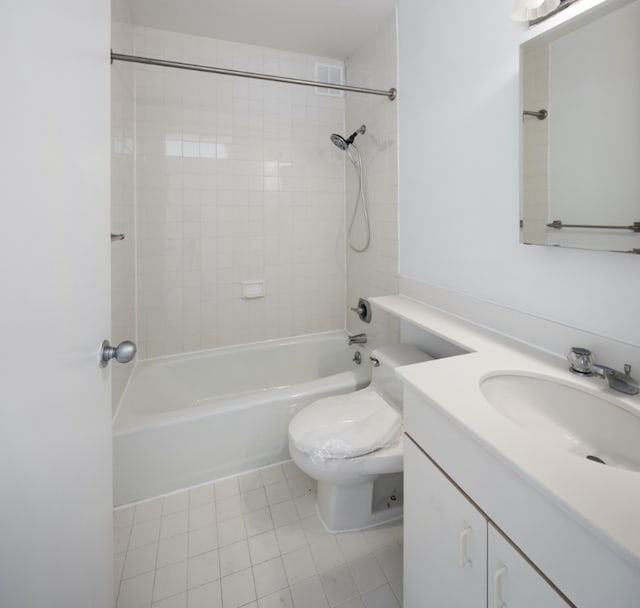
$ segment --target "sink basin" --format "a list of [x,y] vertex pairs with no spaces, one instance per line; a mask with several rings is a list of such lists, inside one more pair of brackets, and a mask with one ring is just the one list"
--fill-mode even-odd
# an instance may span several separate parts
[[555,446],[581,457],[605,464],[640,472],[640,417],[623,409],[614,402],[571,385],[561,383],[551,378],[504,373],[483,378],[479,389],[490,404],[517,426],[543,440],[545,446]]

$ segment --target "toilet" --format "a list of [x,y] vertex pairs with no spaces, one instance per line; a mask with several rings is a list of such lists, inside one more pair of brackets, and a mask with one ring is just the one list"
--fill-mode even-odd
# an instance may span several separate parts
[[373,351],[370,358],[373,365],[372,381],[369,387],[352,393],[324,398],[313,403],[294,416],[289,426],[289,450],[293,461],[301,470],[318,482],[317,495],[317,512],[325,527],[333,533],[366,528],[402,517],[402,481],[403,459],[402,418],[402,385],[395,375],[395,369],[400,366],[431,360],[430,356],[411,345],[396,344],[381,347]]

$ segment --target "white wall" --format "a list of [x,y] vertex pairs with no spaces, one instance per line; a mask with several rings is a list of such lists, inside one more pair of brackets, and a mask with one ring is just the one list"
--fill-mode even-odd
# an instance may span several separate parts
[[640,345],[640,325],[637,321],[637,303],[640,297],[640,257],[629,255],[521,245],[518,241],[518,168],[519,164],[518,55],[523,28],[509,20],[511,0],[492,2],[433,0],[400,0],[399,12],[400,70],[400,274],[412,278],[632,343]]
[[[398,103],[383,97],[353,93],[348,93],[346,99],[346,135],[350,134],[362,125],[366,125],[366,134],[358,136],[355,142],[362,155],[366,173],[366,186],[371,232],[370,246],[365,252],[357,253],[347,247],[347,328],[351,333],[367,332],[369,346],[374,348],[381,344],[397,342],[399,338],[398,320],[379,309],[375,311],[371,324],[362,323],[350,308],[357,305],[358,298],[398,293],[398,210],[397,133]],[[351,85],[372,88],[387,89],[397,86],[397,45],[396,16],[394,11],[373,36],[346,61],[347,82]],[[346,166],[346,220],[350,222],[358,193],[358,173],[348,160]],[[365,237],[363,217],[359,208],[354,224],[353,239],[356,247],[361,247]]]
[[[111,343],[115,345],[124,340],[137,340],[136,326],[135,275],[136,268],[135,251],[135,126],[134,89],[134,66],[128,63],[114,62],[111,67],[111,233],[125,235],[125,240],[111,242]],[[111,48],[116,52],[132,54],[133,49],[133,28],[126,0],[112,0]],[[114,412],[135,365],[112,365],[112,398]]]
[[[344,328],[344,155],[329,143],[329,134],[344,130],[344,98],[316,95],[312,88],[144,66],[136,66],[136,125],[139,351],[142,358],[335,329]],[[313,80],[316,57],[146,28],[136,28],[135,41],[137,54],[188,62],[283,75]],[[242,281],[265,279],[267,296],[250,301],[241,297]]]

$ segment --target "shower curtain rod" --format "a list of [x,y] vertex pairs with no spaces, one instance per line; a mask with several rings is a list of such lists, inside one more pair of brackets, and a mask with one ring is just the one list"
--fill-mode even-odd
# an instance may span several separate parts
[[385,96],[392,101],[396,99],[397,90],[393,88],[386,90],[372,89],[345,85],[325,83],[258,73],[242,71],[163,60],[146,57],[115,53],[111,51],[111,62],[119,61],[189,70],[210,73],[278,82],[305,86],[309,86],[376,95]]

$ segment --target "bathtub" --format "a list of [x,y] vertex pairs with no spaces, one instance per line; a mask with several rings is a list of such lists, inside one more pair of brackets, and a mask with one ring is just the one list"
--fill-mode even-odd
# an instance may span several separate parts
[[289,459],[287,435],[289,421],[296,412],[321,397],[350,392],[366,386],[370,382],[371,370],[367,357],[363,355],[361,366],[352,361],[359,346],[348,346],[345,332],[331,332],[322,334],[223,348],[192,354],[167,357],[139,362],[122,397],[113,425],[114,503],[120,505],[162,494]]

